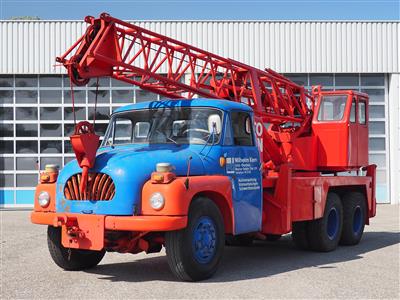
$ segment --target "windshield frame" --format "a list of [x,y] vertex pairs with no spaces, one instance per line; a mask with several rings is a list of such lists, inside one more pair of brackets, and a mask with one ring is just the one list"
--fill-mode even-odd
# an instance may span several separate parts
[[[122,146],[131,145],[147,145],[151,144],[156,145],[169,145],[173,144],[180,145],[194,145],[207,146],[216,145],[220,144],[223,140],[225,132],[225,124],[226,112],[219,108],[211,106],[179,106],[175,107],[165,107],[165,109],[170,109],[170,110],[178,108],[181,109],[211,109],[217,111],[221,114],[221,131],[218,140],[216,141],[211,137],[207,142],[203,143],[190,143],[189,141],[184,143],[182,142],[174,142],[171,140],[167,139],[167,142],[159,143],[153,143],[148,141],[140,142],[132,142],[132,141],[124,143],[114,143],[115,135],[115,118],[128,112],[135,112],[155,110],[159,110],[161,108],[149,108],[133,109],[115,112],[110,117],[106,132],[102,141],[99,148],[108,147]],[[113,129],[112,138],[112,145],[106,141],[109,140],[110,132]],[[134,131],[134,127],[132,127],[132,132]]]

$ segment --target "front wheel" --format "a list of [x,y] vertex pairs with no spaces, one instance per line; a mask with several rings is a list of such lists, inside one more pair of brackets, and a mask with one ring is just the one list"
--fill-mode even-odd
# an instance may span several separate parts
[[216,271],[223,253],[225,236],[222,216],[218,208],[210,199],[201,197],[194,200],[190,206],[187,227],[181,230],[169,232],[166,233],[166,251],[168,263],[172,271],[179,279],[187,281],[197,281],[206,279],[212,276]]
[[71,271],[75,271],[87,269],[91,268],[95,266],[101,261],[105,254],[105,250],[97,251],[90,250],[70,249],[70,251],[62,245],[61,240],[61,228],[58,227],[48,226],[47,236],[48,246],[49,251],[51,256],[53,260],[57,265],[65,270]]

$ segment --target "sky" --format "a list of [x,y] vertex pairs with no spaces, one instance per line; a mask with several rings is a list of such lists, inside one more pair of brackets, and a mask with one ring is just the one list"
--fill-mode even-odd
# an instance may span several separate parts
[[65,1],[59,0],[0,0],[0,19],[6,20],[18,16],[35,16],[45,20],[81,20],[87,15],[97,16],[102,12],[107,12],[117,18],[128,20],[400,20],[400,0],[310,0],[306,1],[296,0],[192,0],[114,0],[88,0],[84,1],[72,0]]

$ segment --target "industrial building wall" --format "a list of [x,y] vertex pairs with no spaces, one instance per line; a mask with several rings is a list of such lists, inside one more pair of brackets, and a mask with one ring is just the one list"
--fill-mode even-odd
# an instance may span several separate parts
[[[270,67],[287,75],[293,80],[306,86],[320,84],[329,89],[351,89],[367,92],[370,96],[370,161],[378,165],[378,201],[397,203],[400,197],[398,181],[400,174],[400,165],[397,161],[400,156],[399,140],[400,114],[399,101],[400,37],[399,22],[271,22],[157,21],[137,22],[137,24],[208,50],[261,68]],[[38,168],[42,168],[47,163],[56,163],[62,166],[74,157],[68,141],[68,136],[73,126],[68,80],[63,74],[65,69],[54,66],[54,58],[62,53],[84,32],[86,26],[83,22],[71,21],[0,21],[0,206],[30,205],[33,200],[33,190],[38,178]],[[116,107],[128,103],[158,99],[158,96],[113,80],[101,79],[98,129],[104,132],[108,116]],[[78,119],[93,118],[94,87],[90,83],[88,87],[76,88]]]

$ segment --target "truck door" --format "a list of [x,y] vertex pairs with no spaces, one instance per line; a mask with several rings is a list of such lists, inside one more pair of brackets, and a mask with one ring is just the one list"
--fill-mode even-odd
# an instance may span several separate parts
[[368,149],[368,103],[366,98],[360,97],[358,99],[358,107],[357,111],[358,127],[358,165],[363,166],[368,165],[368,151],[365,151],[365,149]]
[[248,112],[234,111],[227,118],[224,143],[224,155],[226,158],[226,164],[225,171],[227,176],[229,176],[232,184],[232,191],[234,214],[234,233],[238,234],[257,231],[261,230],[262,210],[262,185],[260,167],[260,157],[254,134],[252,117]]
[[352,99],[350,111],[349,122],[348,124],[349,128],[349,145],[348,143],[349,150],[348,165],[351,166],[356,166],[358,161],[358,125],[356,121],[356,108],[357,104],[356,101],[356,97],[353,97]]

